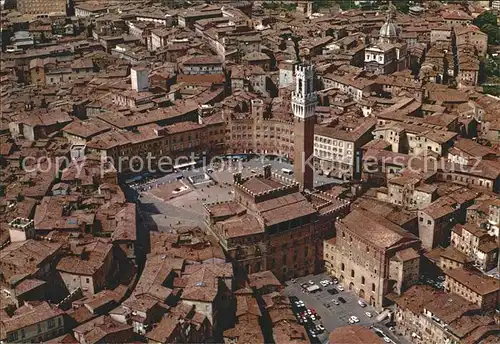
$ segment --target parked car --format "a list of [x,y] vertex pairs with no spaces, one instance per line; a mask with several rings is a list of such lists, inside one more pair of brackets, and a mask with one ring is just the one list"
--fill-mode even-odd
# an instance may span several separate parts
[[346,301],[343,297],[339,297],[338,300],[342,303],[346,303]]
[[332,280],[333,283],[336,284],[338,283],[338,279],[335,277],[333,277]]
[[393,341],[391,339],[386,336],[384,336],[383,339],[386,343],[390,343]]
[[356,316],[351,316],[350,319],[354,320],[352,321],[356,323],[360,321],[359,320]]
[[328,285],[332,284],[332,282],[328,280],[323,280],[319,282],[321,283],[320,284],[324,287],[328,286]]
[[294,304],[297,308],[301,308],[305,307],[305,303],[303,301],[299,300],[300,301],[295,301]]
[[314,281],[310,280],[307,282],[311,285],[314,285],[315,284]]
[[309,335],[310,333],[311,337],[316,338],[317,336],[316,332],[312,329],[309,329]]
[[363,306],[363,308],[367,306],[366,302],[362,299],[360,299],[359,301],[358,299],[358,303],[362,308]]
[[334,299],[332,300],[333,304],[338,305],[340,305],[340,302],[338,300]]
[[366,312],[365,314],[368,318],[372,318],[372,314],[370,312]]
[[343,286],[339,285],[337,285],[337,289],[340,291],[344,291],[344,290]]
[[329,289],[327,290],[329,294],[333,295],[338,294],[338,291],[334,288]]

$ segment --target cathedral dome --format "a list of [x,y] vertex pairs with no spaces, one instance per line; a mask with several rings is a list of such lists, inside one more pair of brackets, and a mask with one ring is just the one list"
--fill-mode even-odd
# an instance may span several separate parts
[[386,21],[383,25],[380,30],[379,35],[380,38],[397,38],[398,36],[398,28],[396,24],[391,21]]

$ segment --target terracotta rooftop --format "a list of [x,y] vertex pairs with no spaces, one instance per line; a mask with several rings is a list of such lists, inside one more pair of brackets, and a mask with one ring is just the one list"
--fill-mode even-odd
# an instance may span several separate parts
[[248,214],[243,214],[245,215],[235,217],[222,221],[217,224],[220,232],[221,236],[227,239],[234,238],[242,237],[251,235],[262,234],[264,233],[264,226],[261,225],[256,217],[252,215]]
[[[101,239],[97,239],[76,248],[77,254],[66,256],[62,258],[57,265],[57,270],[71,274],[92,276],[103,266],[105,259],[110,253],[112,249],[112,244],[105,240]],[[84,256],[84,258],[81,257],[78,253]]]
[[108,316],[101,316],[81,325],[73,330],[76,334],[77,333],[83,337],[86,343],[91,344],[95,344],[101,342],[107,335],[124,331],[129,331],[131,337],[129,338],[120,337],[124,340],[130,339],[129,340],[133,339],[133,335],[132,326],[130,325],[120,323],[114,320]]
[[268,270],[248,275],[249,283],[252,288],[254,288],[258,289],[258,290],[267,286],[277,286],[279,287],[283,285],[281,283],[272,272]]
[[256,194],[259,193],[274,190],[278,188],[284,186],[281,183],[272,179],[263,178],[257,177],[252,177],[254,178],[250,178],[242,183],[240,184],[251,192]]
[[43,262],[52,257],[60,249],[61,245],[56,243],[51,243],[32,240],[25,241],[12,243],[0,251],[0,261],[4,264],[8,264],[11,269],[1,268],[5,279],[8,279],[16,275],[29,274],[34,273]]
[[[337,223],[339,229],[346,229],[354,233],[360,237],[370,242],[375,246],[380,248],[387,249],[394,245],[407,241],[409,242],[419,240],[414,235],[407,232],[399,226],[380,216],[374,214],[363,209],[355,209],[344,218]],[[367,227],[372,229],[370,231],[366,231]]]
[[17,309],[15,314],[11,318],[7,319],[2,319],[3,325],[4,326],[0,326],[1,331],[0,338],[6,338],[6,334],[10,332],[31,326],[61,315],[65,313],[60,309],[47,303],[48,302],[43,302],[37,306],[26,305],[21,308]]
[[384,341],[379,337],[370,329],[357,325],[350,325],[337,328],[329,334],[329,340],[330,344],[364,344],[368,343],[373,344],[384,343]]
[[484,275],[478,272],[467,270],[463,268],[458,268],[451,270],[444,270],[444,273],[450,278],[470,289],[475,292],[481,295],[486,295],[492,293],[497,293],[500,289],[500,280],[495,278]]

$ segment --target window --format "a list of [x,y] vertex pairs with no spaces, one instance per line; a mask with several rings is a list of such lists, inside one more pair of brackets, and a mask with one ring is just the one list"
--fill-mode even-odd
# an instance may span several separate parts
[[351,270],[351,277],[355,277],[355,273],[354,270]]
[[365,282],[365,278],[366,277],[362,276],[361,281],[361,282],[364,286]]
[[87,277],[86,279],[86,283],[90,283],[90,278]]
[[55,321],[54,319],[50,319],[46,322],[48,323],[48,328],[52,328],[55,327]]
[[341,270],[344,271],[345,269],[345,265],[343,262],[341,265]]
[[430,225],[431,225],[432,221],[431,220],[427,220],[427,224]]
[[375,289],[375,285],[376,284],[372,283],[372,290],[374,293]]
[[18,337],[17,331],[13,332],[12,332],[8,334],[8,341],[11,342],[15,341],[19,338]]

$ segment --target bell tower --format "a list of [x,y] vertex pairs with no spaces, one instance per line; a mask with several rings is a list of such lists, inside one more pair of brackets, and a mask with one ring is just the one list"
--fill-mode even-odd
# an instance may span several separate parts
[[314,66],[306,64],[301,64],[296,66],[295,71],[296,85],[295,90],[292,94],[292,107],[294,115],[294,168],[295,178],[302,188],[312,190],[314,186],[314,171],[313,166],[314,160],[313,156],[314,148],[314,126],[316,121],[315,114],[315,109],[317,102],[317,95],[314,89]]

